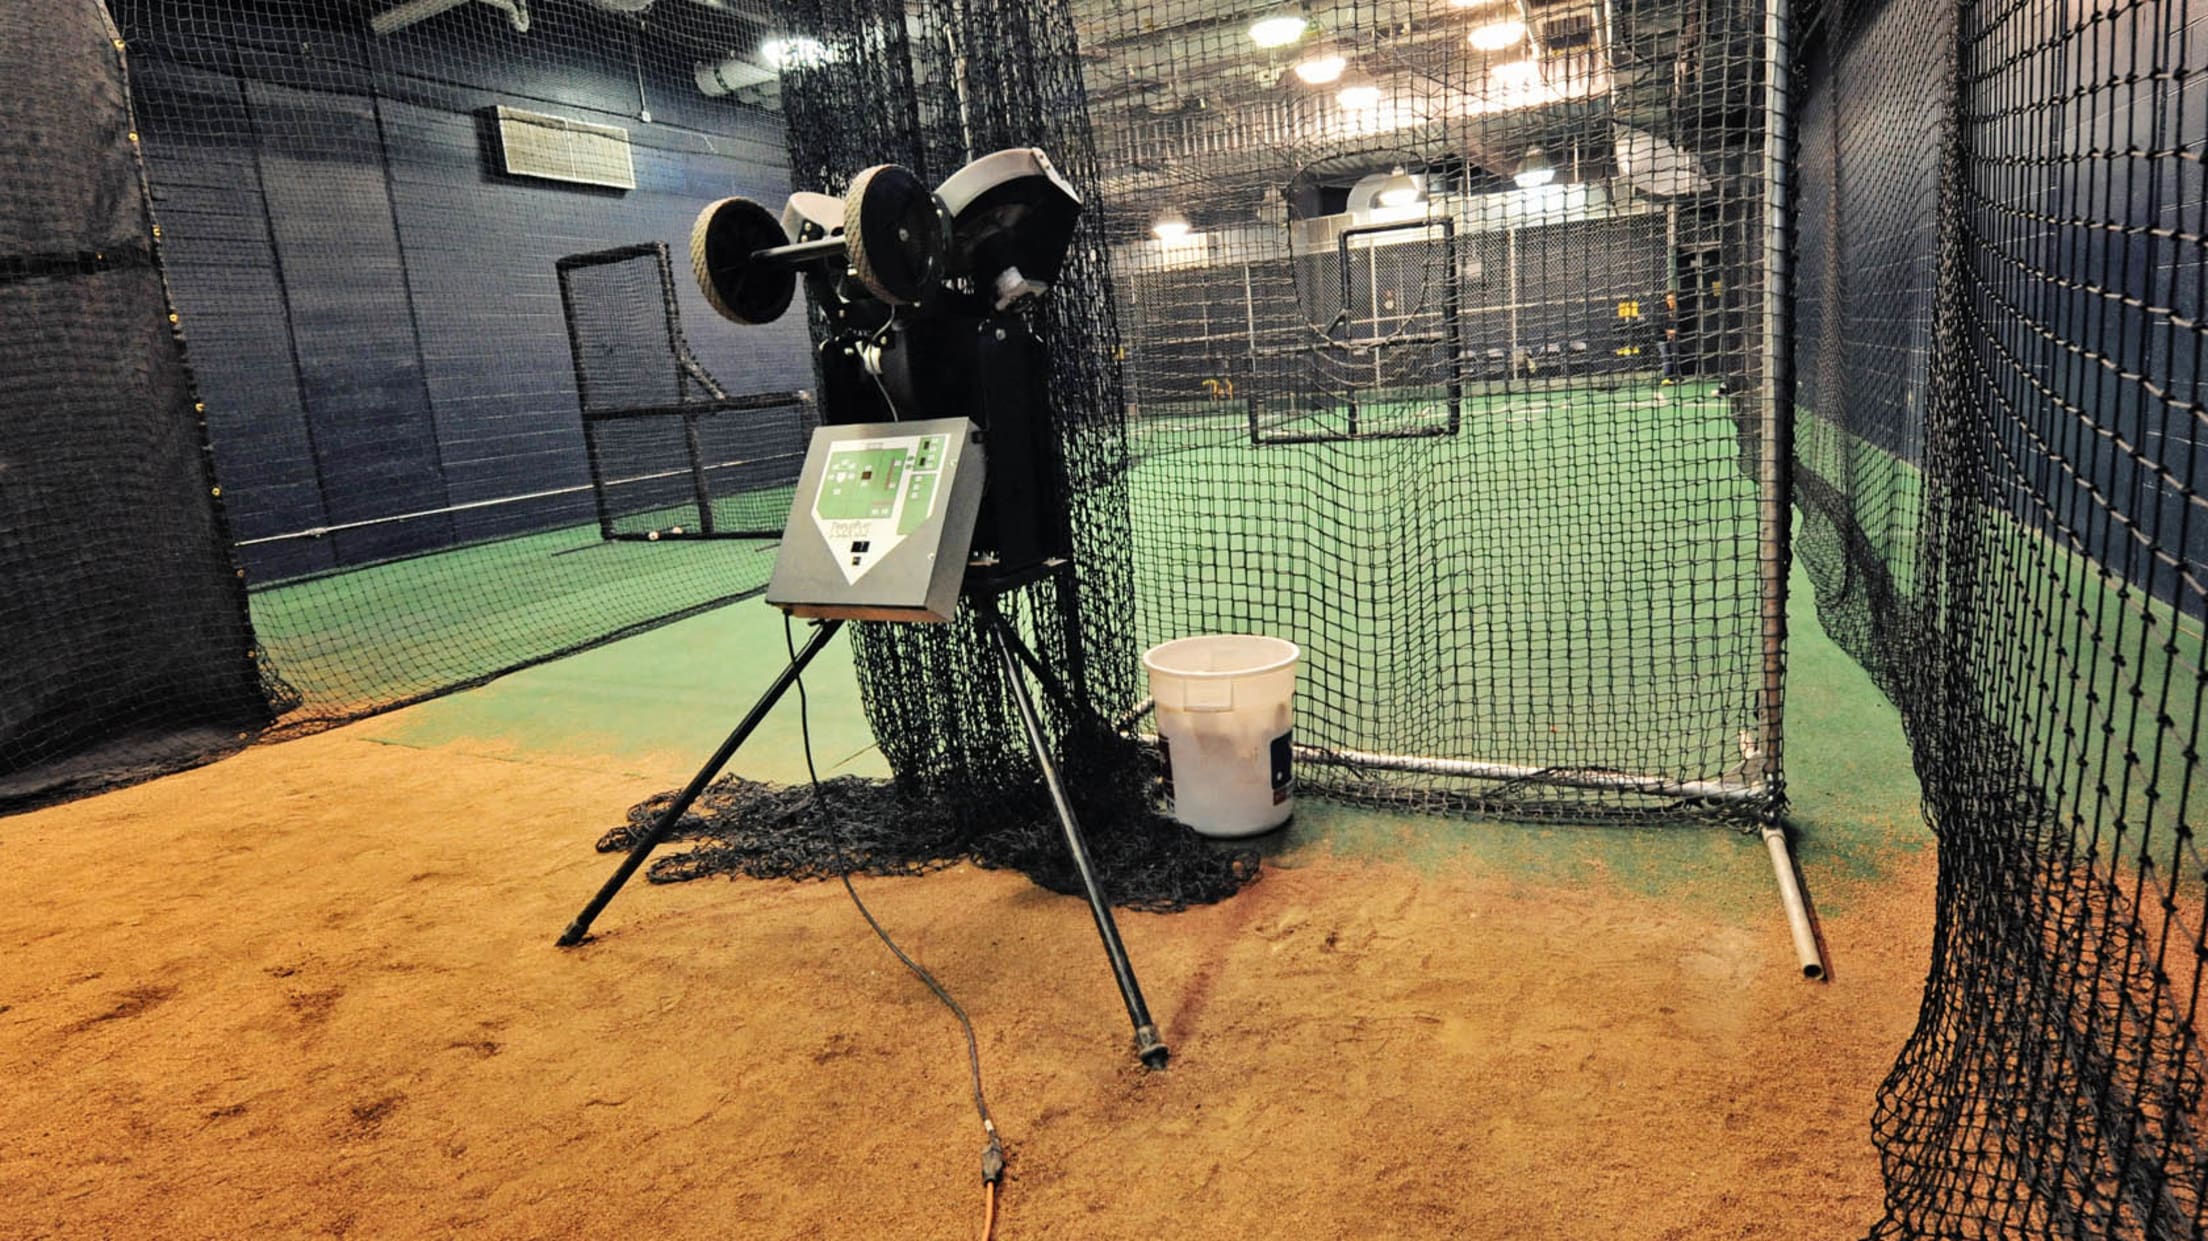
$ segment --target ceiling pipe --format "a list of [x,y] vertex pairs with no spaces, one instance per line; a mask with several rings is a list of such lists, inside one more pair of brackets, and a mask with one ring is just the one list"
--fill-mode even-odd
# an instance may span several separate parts
[[[370,28],[377,36],[386,36],[461,6],[470,0],[408,0],[371,17]],[[526,0],[478,0],[503,11],[516,33],[527,33],[531,23]]]
[[732,55],[718,60],[697,62],[694,67],[694,79],[701,93],[708,97],[722,97],[745,89],[764,86],[778,81],[778,75],[772,70],[760,65],[741,55]]
[[775,20],[770,5],[763,0],[691,0],[697,7],[725,13],[754,24],[764,26],[773,24]]

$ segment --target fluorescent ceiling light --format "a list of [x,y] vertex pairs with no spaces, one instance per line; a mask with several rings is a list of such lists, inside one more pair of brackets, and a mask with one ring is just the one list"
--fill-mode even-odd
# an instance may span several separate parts
[[1524,22],[1512,19],[1486,24],[1473,29],[1468,36],[1468,41],[1474,48],[1484,51],[1501,51],[1520,44],[1525,39],[1526,29]]
[[1322,49],[1314,55],[1307,57],[1295,65],[1294,70],[1299,79],[1309,85],[1324,85],[1338,80],[1347,68],[1347,59],[1337,52]]
[[1524,189],[1532,189],[1547,185],[1554,180],[1556,173],[1553,165],[1539,146],[1533,146],[1528,149],[1514,178],[1516,185]]
[[779,70],[791,68],[814,68],[826,63],[828,59],[828,48],[820,41],[807,37],[797,37],[770,39],[760,46],[760,56],[769,67]]
[[1403,207],[1413,205],[1423,200],[1425,195],[1419,178],[1411,176],[1402,165],[1397,165],[1388,180],[1382,184],[1376,195],[1378,202],[1384,207]]
[[1157,217],[1152,226],[1152,233],[1161,241],[1170,243],[1184,239],[1190,234],[1192,225],[1186,214],[1176,207],[1169,207]]
[[1523,90],[1538,84],[1542,78],[1539,66],[1530,59],[1497,65],[1489,70],[1489,80],[1496,86],[1513,90]]
[[1261,18],[1253,23],[1248,30],[1249,38],[1261,48],[1275,48],[1287,46],[1300,39],[1308,28],[1308,20],[1299,15],[1289,14],[1279,14]]
[[1343,108],[1354,111],[1361,111],[1376,108],[1381,102],[1381,92],[1379,86],[1370,76],[1360,72],[1345,77],[1337,94],[1337,100]]

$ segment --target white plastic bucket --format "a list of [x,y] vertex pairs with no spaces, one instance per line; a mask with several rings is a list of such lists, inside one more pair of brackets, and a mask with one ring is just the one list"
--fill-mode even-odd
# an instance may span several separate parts
[[1283,825],[1293,812],[1292,699],[1300,649],[1291,641],[1255,635],[1210,635],[1178,639],[1153,646],[1144,656],[1166,771],[1166,793],[1172,817],[1201,833],[1216,837],[1241,837],[1265,832]]

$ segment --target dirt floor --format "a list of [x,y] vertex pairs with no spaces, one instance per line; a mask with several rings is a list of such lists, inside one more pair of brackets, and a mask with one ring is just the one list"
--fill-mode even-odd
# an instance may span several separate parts
[[[247,753],[190,774],[0,823],[0,1237],[974,1237],[981,1221],[980,1150],[956,1025],[872,938],[837,885],[716,881],[631,889],[578,951],[551,940],[609,867],[588,843],[655,782],[618,771],[383,744],[358,727]],[[1881,1193],[1867,1130],[1874,1090],[1911,1024],[1929,947],[1931,852],[1817,889],[1835,973],[1823,986],[1799,978],[1756,843],[1723,837],[1708,847],[1739,875],[1714,899],[1622,879],[1601,864],[1530,871],[1467,852],[1415,862],[1320,843],[1289,851],[1238,899],[1178,916],[1123,915],[1122,927],[1175,1059],[1163,1074],[1141,1071],[1084,906],[1009,875],[966,869],[862,884],[877,915],[962,998],[978,1025],[990,1099],[1012,1155],[997,1232],[1002,1238],[1237,1237],[1839,1238],[1863,1235]]]

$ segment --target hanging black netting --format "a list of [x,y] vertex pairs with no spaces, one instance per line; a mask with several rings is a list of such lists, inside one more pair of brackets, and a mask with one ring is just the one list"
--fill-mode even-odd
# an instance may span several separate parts
[[9,170],[0,203],[0,541],[0,811],[147,776],[233,749],[267,721],[283,687],[264,682],[240,582],[228,556],[222,509],[206,459],[204,432],[159,267],[120,48],[97,0],[56,0],[0,9],[0,71],[12,85],[7,121],[0,125],[0,162]]
[[1342,796],[1518,816],[1751,819],[1780,805],[1786,535],[1784,470],[1764,470],[1763,439],[1783,434],[1784,375],[1767,366],[1779,321],[1763,5],[1739,0],[1499,5],[1400,0],[1305,7],[1158,1],[1088,7],[1083,55],[1105,175],[1110,244],[1126,330],[1137,633],[1145,643],[1215,631],[1291,638],[1303,648],[1296,719],[1300,784]]
[[1801,416],[1797,441],[1802,550],[1827,625],[1901,709],[1939,849],[1938,921],[1920,1021],[1881,1095],[1875,1126],[1888,1180],[1881,1238],[2208,1237],[2207,1067],[2199,1041],[2205,874],[2196,836],[2208,523],[2201,522],[2204,178],[2208,50],[2184,1],[1825,5],[1808,40],[1801,139]]
[[128,64],[167,275],[196,368],[211,453],[261,650],[297,695],[269,735],[291,735],[437,693],[752,594],[764,583],[813,415],[805,334],[796,323],[739,334],[723,331],[687,276],[677,281],[656,255],[683,248],[700,202],[733,192],[777,200],[790,183],[761,10],[740,6],[552,0],[374,3],[363,0],[110,0]]
[[[1042,303],[1038,325],[1050,355],[1050,419],[1063,467],[1051,486],[1074,537],[1073,576],[1049,579],[1006,601],[1045,664],[1064,678],[1085,714],[1107,719],[1135,703],[1137,676],[1126,486],[1127,452],[1117,358],[1118,334],[1102,238],[1103,210],[1069,13],[1064,4],[786,3],[779,9],[791,37],[802,49],[782,78],[796,186],[839,194],[855,173],[875,163],[902,163],[934,185],[975,157],[1014,145],[1042,147],[1088,202],[1060,279]],[[892,766],[908,785],[987,803],[991,787],[1009,776],[1023,784],[1030,764],[1011,703],[996,690],[995,658],[970,616],[947,628],[861,624],[854,635],[869,718]],[[1076,723],[1049,702],[1057,733]]]

